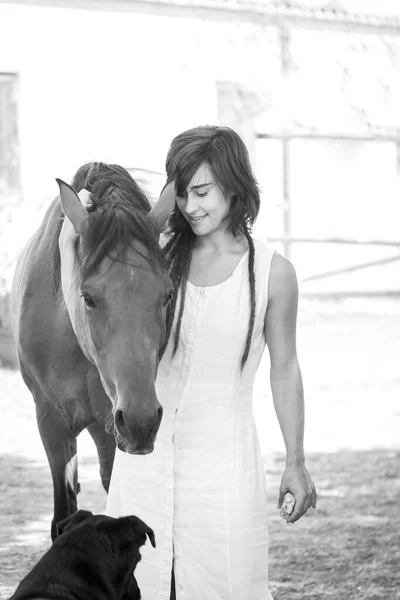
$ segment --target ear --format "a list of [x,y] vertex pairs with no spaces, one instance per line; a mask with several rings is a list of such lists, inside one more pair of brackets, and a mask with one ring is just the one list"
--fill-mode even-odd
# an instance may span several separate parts
[[154,531],[145,523],[142,520],[135,516],[127,517],[130,524],[134,533],[144,536],[148,536],[153,547],[155,548],[156,546]]
[[165,228],[168,220],[176,204],[176,198],[175,179],[169,179],[161,192],[159,199],[148,214],[148,218],[151,219],[156,226],[161,233]]
[[56,524],[57,537],[62,534],[72,529],[88,518],[92,516],[92,512],[84,510],[78,510],[72,515],[60,522]]
[[82,204],[76,191],[68,184],[57,178],[56,180],[60,189],[60,196],[62,208],[65,214],[71,221],[75,229],[79,234],[83,233],[88,224],[89,216],[87,211]]

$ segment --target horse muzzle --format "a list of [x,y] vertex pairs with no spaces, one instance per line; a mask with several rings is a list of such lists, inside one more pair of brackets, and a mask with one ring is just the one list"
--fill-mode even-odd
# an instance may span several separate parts
[[137,444],[127,443],[123,441],[119,441],[117,444],[118,449],[129,454],[144,455],[152,453],[154,449],[154,443],[146,445],[141,448],[139,448]]
[[114,433],[116,440],[117,447],[123,451],[132,454],[148,454],[154,451],[154,443],[161,423],[163,410],[160,404],[159,407],[152,415],[145,420],[137,418],[135,420],[131,414],[128,420],[125,412],[120,409],[116,410],[114,416]]

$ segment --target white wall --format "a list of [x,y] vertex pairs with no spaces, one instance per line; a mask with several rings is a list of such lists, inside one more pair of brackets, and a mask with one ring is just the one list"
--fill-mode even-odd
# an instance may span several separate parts
[[276,58],[268,49],[276,36],[275,30],[266,31],[250,24],[231,23],[108,10],[86,10],[7,4],[0,3],[0,72],[16,72],[19,77],[19,127],[23,205],[12,214],[13,226],[8,228],[0,243],[0,254],[13,255],[39,222],[45,209],[57,192],[55,177],[70,180],[77,168],[86,161],[99,160],[119,163],[126,167],[140,167],[163,172],[165,158],[171,139],[182,130],[202,124],[217,124],[217,81],[233,80],[255,89],[260,88],[260,74],[266,67],[277,70]]
[[[0,3],[0,72],[14,72],[19,74],[19,125],[24,205],[12,215],[13,225],[0,240],[0,264],[4,252],[12,255],[25,240],[41,218],[44,209],[57,192],[55,176],[69,180],[80,165],[89,160],[113,161],[128,167],[139,167],[163,171],[165,158],[172,136],[190,127],[218,122],[217,81],[235,82],[254,97],[254,105],[244,106],[250,116],[254,113],[257,132],[275,131],[292,124],[342,132],[364,127],[362,99],[380,125],[400,126],[400,88],[399,82],[400,46],[394,38],[381,43],[376,37],[295,30],[292,35],[288,81],[282,86],[278,37],[276,28],[247,23],[219,21],[111,10],[85,10]],[[383,145],[356,150],[346,158],[341,150],[302,145],[297,151],[294,143],[295,162],[292,166],[292,195],[295,232],[299,235],[320,235],[331,234],[376,237],[395,236],[398,220],[398,180],[393,149]],[[282,181],[279,142],[258,143],[254,165],[262,187],[265,192],[255,234],[262,239],[282,233],[281,211]],[[302,276],[320,269],[313,259],[316,246],[296,255],[296,265]],[[337,247],[329,253],[329,263],[321,259],[326,268],[337,264]],[[374,220],[373,209],[379,195],[383,211]],[[349,77],[343,85],[343,75],[348,69]]]
[[34,202],[56,192],[54,176],[70,178],[77,167],[85,161],[96,159],[119,162],[125,166],[143,166],[162,171],[170,139],[180,131],[199,124],[217,123],[216,79],[250,80],[258,77],[258,64],[262,59],[255,27],[164,17],[126,12],[75,10],[0,4],[1,35],[0,40],[0,72],[13,71],[20,75],[20,132],[23,187],[25,196]]
[[[294,140],[290,143],[289,178],[292,236],[309,238],[346,238],[362,240],[400,241],[399,233],[400,211],[400,178],[397,172],[397,153],[396,144],[389,142]],[[399,250],[394,247],[340,245],[334,244],[304,244],[295,244],[291,257],[296,267],[300,280],[316,274],[377,260],[394,255]],[[279,237],[283,236],[282,199],[282,166],[280,141],[258,140],[257,149],[261,185],[264,192],[263,221],[266,237]],[[330,290],[383,290],[399,288],[399,261],[388,265],[366,269],[304,285],[303,290],[325,291]]]

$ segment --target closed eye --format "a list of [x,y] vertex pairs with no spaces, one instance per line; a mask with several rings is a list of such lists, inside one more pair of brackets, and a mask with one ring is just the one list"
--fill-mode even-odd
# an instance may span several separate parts
[[209,193],[207,192],[202,193],[196,192],[195,191],[195,195],[198,197],[203,197],[207,195]]

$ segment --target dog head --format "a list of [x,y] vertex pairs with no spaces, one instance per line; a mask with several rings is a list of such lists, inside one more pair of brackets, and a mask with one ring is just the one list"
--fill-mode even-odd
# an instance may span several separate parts
[[135,598],[135,592],[140,595],[133,572],[137,564],[141,559],[139,549],[145,543],[148,536],[153,547],[156,547],[154,532],[149,526],[136,516],[130,516],[115,518],[104,515],[95,515],[85,510],[79,510],[72,515],[57,524],[57,538],[54,543],[85,548],[92,553],[94,561],[98,555],[102,569],[108,569],[108,573],[111,578],[115,578],[114,585],[119,587],[123,591],[129,590],[130,597]]
[[122,539],[127,541],[136,540],[139,546],[143,545],[146,540],[146,535],[148,536],[153,547],[156,547],[154,532],[149,526],[136,516],[130,516],[115,518],[104,515],[95,515],[91,512],[86,510],[78,510],[72,515],[57,524],[57,537],[79,526],[91,527],[95,527],[96,531],[107,535],[114,536],[115,532],[121,533]]

